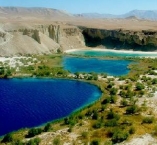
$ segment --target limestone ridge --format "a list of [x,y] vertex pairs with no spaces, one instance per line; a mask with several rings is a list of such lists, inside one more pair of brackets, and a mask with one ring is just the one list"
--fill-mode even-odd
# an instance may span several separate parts
[[105,45],[111,47],[118,48],[116,49],[124,48],[124,49],[128,48],[132,49],[149,50],[157,50],[157,31],[146,30],[138,31],[133,31],[120,29],[114,30],[96,29],[90,28],[86,28],[83,30],[83,34],[84,36],[86,41],[86,45],[91,46]]
[[57,52],[58,49],[63,50],[75,48],[81,48],[85,46],[84,42],[84,38],[82,34],[82,30],[75,26],[65,25],[54,24],[36,25],[32,25],[28,27],[22,24],[22,26],[9,28],[9,29],[5,27],[1,27],[4,29],[0,32],[0,54],[1,56],[5,56],[21,54],[21,55],[26,54],[46,54],[54,52]]
[[39,35],[39,31],[37,30],[30,30],[26,29],[23,31],[23,35],[26,35],[33,38],[35,40],[40,44],[41,44],[40,36]]
[[48,27],[49,37],[55,41],[55,42],[59,43],[60,41],[59,42],[60,34],[60,25],[56,26],[55,25],[51,25]]
[[[42,39],[39,34],[42,33],[45,35],[46,35],[54,41],[59,44],[64,46],[64,45],[68,45],[69,43],[69,48],[72,47],[70,48],[78,47],[78,43],[83,46],[84,46],[84,38],[82,34],[81,30],[76,27],[62,27],[59,25],[51,25],[53,24],[46,26],[40,25],[36,27],[38,28],[34,29],[30,29],[20,30],[17,31],[22,31],[24,36],[25,35],[26,35],[32,38],[38,42],[40,45],[41,43],[41,39]],[[73,44],[74,45],[76,46],[72,46],[72,41],[71,42],[72,37],[76,37],[77,38],[76,41],[80,41],[76,44],[77,45]],[[66,38],[68,42],[68,44],[64,44]]]
[[31,8],[19,7],[0,7],[0,18],[5,19],[13,19],[20,20],[37,19],[45,20],[47,19],[51,20],[59,18],[65,19],[63,18],[71,18],[72,16],[72,15],[66,12],[60,10],[49,8],[41,8],[35,7]]

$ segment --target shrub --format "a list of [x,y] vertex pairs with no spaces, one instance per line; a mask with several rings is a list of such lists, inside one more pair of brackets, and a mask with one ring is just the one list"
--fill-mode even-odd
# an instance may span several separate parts
[[117,99],[117,97],[115,96],[111,96],[110,101],[110,103],[116,103]]
[[105,141],[104,145],[113,145],[112,141],[108,140],[109,141]]
[[110,103],[111,99],[111,97],[106,97],[102,102],[101,104],[106,104]]
[[11,145],[25,145],[25,143],[24,143],[20,140],[16,140],[12,142]]
[[118,120],[114,119],[110,120],[109,120],[105,122],[105,126],[108,127],[113,127],[118,126]]
[[99,127],[100,129],[102,125],[101,121],[97,121],[97,122],[93,124],[93,128],[98,129]]
[[125,131],[121,130],[115,130],[115,132],[113,134],[112,139],[113,143],[119,143],[127,139],[129,135],[129,133]]
[[6,134],[2,140],[3,143],[10,142],[14,141],[13,140],[13,136],[12,133],[7,133],[9,134]]
[[144,119],[143,117],[142,123],[150,124],[154,122],[154,117],[145,117]]
[[54,138],[53,143],[53,145],[60,145],[61,143],[60,138],[56,137],[58,138]]
[[30,140],[25,144],[28,145],[39,145],[39,144],[41,141],[41,139],[39,138],[35,138]]
[[134,134],[135,132],[135,128],[133,127],[132,126],[129,130],[130,135],[131,134]]
[[145,88],[143,84],[138,82],[137,84],[136,82],[136,90],[141,90]]
[[113,87],[113,88],[110,89],[110,95],[116,95],[118,91],[118,89]]
[[114,85],[113,83],[109,83],[107,87],[107,89],[111,89]]
[[128,105],[128,101],[126,99],[122,99],[124,100],[121,100],[121,105],[125,107],[126,106]]
[[93,140],[90,144],[91,145],[99,145],[101,143],[97,140]]
[[138,112],[139,110],[138,106],[137,105],[133,105],[126,108],[126,114],[133,114]]
[[119,95],[124,98],[126,97],[126,92],[122,90],[123,91],[120,91]]
[[71,125],[68,130],[68,132],[72,132],[72,128],[73,129]]
[[75,118],[71,117],[67,118],[64,118],[64,124],[67,125],[74,126],[76,124],[77,120]]
[[127,95],[124,97],[129,98],[130,98],[134,96],[135,94],[133,91],[129,90],[128,89],[125,95]]
[[47,123],[44,128],[44,131],[47,132],[51,130],[51,124],[49,123]]
[[157,78],[155,78],[152,80],[152,84],[157,84]]
[[88,137],[88,132],[85,132],[85,131],[81,133],[81,136],[85,139],[89,138]]
[[42,130],[41,128],[33,128],[29,130],[28,133],[27,137],[34,137],[36,135],[41,134]]
[[69,118],[64,118],[64,124],[67,125],[69,124]]
[[97,111],[94,111],[92,118],[92,119],[97,120],[98,119],[98,115]]
[[112,109],[108,112],[107,117],[107,119],[114,119],[119,120],[120,116],[118,114],[114,113]]

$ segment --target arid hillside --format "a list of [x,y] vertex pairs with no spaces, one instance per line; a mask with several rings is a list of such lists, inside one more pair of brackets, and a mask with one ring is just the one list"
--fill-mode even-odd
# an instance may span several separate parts
[[[76,48],[81,48],[89,46],[86,41],[87,39],[83,32],[88,33],[95,40],[96,37],[106,39],[106,34],[109,38],[114,39],[116,38],[116,43],[127,42],[131,43],[130,49],[136,45],[136,43],[141,46],[146,45],[153,45],[153,50],[156,49],[157,39],[157,34],[156,36],[157,28],[157,21],[140,20],[135,17],[130,17],[126,19],[94,19],[88,18],[76,17],[66,12],[59,10],[44,8],[30,8],[8,7],[1,7],[0,10],[0,55],[3,56],[11,55],[28,54],[38,54],[51,53],[53,52]],[[107,34],[101,31],[111,31]],[[110,34],[115,31],[114,36]],[[103,44],[99,43],[98,46]],[[133,44],[135,40],[135,45]],[[92,29],[94,29],[94,33]]]

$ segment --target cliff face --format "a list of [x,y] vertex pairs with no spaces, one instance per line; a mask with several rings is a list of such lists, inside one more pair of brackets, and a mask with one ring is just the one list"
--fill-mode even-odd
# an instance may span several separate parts
[[[78,27],[65,24],[61,24],[55,23],[57,24],[34,25],[27,26],[23,25],[17,28],[17,25],[11,29],[0,29],[0,55],[2,56],[6,55],[27,54],[41,54],[41,53],[45,54],[55,52],[59,49],[62,51],[69,49],[82,48],[85,46],[95,47],[98,46],[104,46],[108,48],[115,49],[127,49],[147,51],[157,50],[157,31],[145,30],[138,31],[118,29],[113,30],[89,28],[82,27]],[[11,28],[10,24],[8,28]]]
[[32,30],[26,29],[23,31],[23,35],[26,35],[32,38],[38,42],[40,45],[41,43],[40,36],[39,35],[39,31],[37,30]]
[[50,24],[52,25],[39,25],[34,27],[36,28],[32,29],[19,29],[18,31],[22,32],[24,36],[25,35],[26,35],[32,38],[38,42],[40,44],[41,44],[42,36],[41,38],[40,33],[44,34],[45,35],[54,41],[58,44],[60,45],[61,49],[65,50],[67,49],[83,47],[85,45],[84,40],[84,38],[82,32],[79,28],[71,26],[66,26],[54,25]]
[[45,25],[34,25],[28,26],[22,25],[22,27],[18,27],[16,28],[9,25],[9,29],[0,29],[0,55],[3,56],[7,55],[7,56],[12,55],[23,54],[46,54],[50,53],[55,52],[59,49],[63,51],[67,49],[77,48],[81,48],[84,47],[84,38],[80,29],[76,27],[67,25],[52,24],[48,25],[47,24]]
[[111,30],[93,29],[87,28],[83,30],[83,34],[85,38],[86,44],[88,46],[93,46],[104,45],[109,47],[113,47],[118,49],[122,48],[125,49],[129,48],[130,49],[138,49],[142,50],[157,49],[157,32],[155,31],[148,30],[138,31],[132,31],[119,29],[117,30]]

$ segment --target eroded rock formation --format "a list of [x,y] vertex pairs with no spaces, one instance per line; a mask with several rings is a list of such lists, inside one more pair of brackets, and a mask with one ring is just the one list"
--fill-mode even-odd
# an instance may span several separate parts
[[148,30],[138,31],[134,31],[118,29],[119,30],[114,30],[96,29],[86,28],[83,30],[83,34],[84,36],[86,41],[86,45],[90,46],[94,46],[103,45],[120,49],[121,48],[125,49],[129,48],[131,49],[150,50],[157,49],[157,32],[155,31]]
[[40,44],[41,44],[41,42],[39,34],[39,30],[31,30],[33,29],[28,30],[30,29],[26,29],[23,31],[23,35],[26,35],[33,38],[35,40]]
[[25,28],[23,24],[22,27],[18,27],[16,30],[15,27],[12,27],[11,30],[9,25],[9,29],[3,29],[0,33],[0,55],[3,56],[7,55],[26,54],[39,54],[43,53],[45,54],[49,53],[56,52],[59,50],[63,51],[67,49],[80,48],[84,47],[84,38],[81,30],[78,28],[74,26],[54,24],[46,24],[44,25],[33,25],[26,27]]

